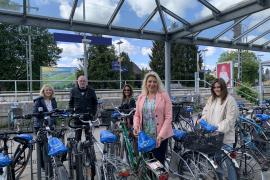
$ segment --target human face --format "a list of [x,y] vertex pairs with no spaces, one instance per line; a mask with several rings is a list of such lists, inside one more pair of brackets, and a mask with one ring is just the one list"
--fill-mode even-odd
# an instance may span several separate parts
[[218,95],[218,98],[221,94],[221,85],[220,84],[216,82],[213,87],[213,90],[217,97]]
[[80,76],[78,79],[78,85],[80,89],[86,89],[87,83],[87,81],[85,77],[84,76]]
[[47,87],[45,88],[44,89],[44,97],[48,98],[52,96],[53,92],[53,90],[51,88]]
[[156,93],[158,89],[158,85],[157,80],[154,76],[149,76],[146,82],[146,87],[149,93]]
[[127,86],[125,87],[124,87],[123,91],[125,96],[128,97],[130,97],[131,91],[131,89]]

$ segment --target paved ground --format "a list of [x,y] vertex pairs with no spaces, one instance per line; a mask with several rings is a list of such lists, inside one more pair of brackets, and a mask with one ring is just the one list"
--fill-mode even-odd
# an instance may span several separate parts
[[[25,170],[22,176],[21,177],[22,180],[31,180],[31,173],[30,162],[29,164]],[[34,174],[33,175],[33,179],[36,180],[37,178],[36,173],[35,175],[36,171],[36,153],[34,150],[32,162],[33,162],[33,170]],[[99,141],[99,134],[100,130],[104,129],[104,127],[100,127],[100,128],[96,129],[95,128],[94,135]],[[263,180],[270,180],[270,171],[266,171],[268,172],[263,172],[264,176]],[[100,157],[100,151],[99,153],[97,146],[96,148],[97,158],[98,156],[100,160],[101,155]],[[175,177],[171,177],[170,180],[175,180],[180,178]],[[67,164],[67,162],[65,162],[66,167],[68,167]],[[15,147],[14,145],[13,147]]]

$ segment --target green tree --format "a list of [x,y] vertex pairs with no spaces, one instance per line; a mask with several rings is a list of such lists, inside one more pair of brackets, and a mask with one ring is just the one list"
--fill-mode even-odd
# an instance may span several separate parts
[[19,6],[20,7],[18,3],[10,1],[11,0],[0,0],[0,6],[2,9],[13,10],[19,10]]
[[[123,81],[128,80],[135,80],[135,77],[133,73],[133,65],[127,53],[123,52],[120,55],[121,60],[121,64],[122,68],[124,71],[122,73],[122,79]],[[135,83],[133,83],[127,82],[132,85]]]
[[[113,46],[109,47],[102,45],[92,45],[88,50],[89,54],[90,54],[89,58],[88,77],[89,80],[101,80],[99,81],[106,80],[114,80],[119,79],[119,71],[113,71],[112,68],[112,61],[116,61],[117,57],[115,53],[115,48],[114,50]],[[93,83],[91,84],[95,89],[100,88],[104,89],[109,88],[118,88],[119,86],[119,82],[114,82],[110,83],[106,82],[102,83],[98,82],[97,83]]]
[[[192,45],[185,45],[177,43],[172,43],[171,48],[171,79],[174,80],[194,80],[194,74],[197,70],[197,60],[196,60],[198,48],[196,46]],[[149,55],[150,59],[150,61],[149,65],[151,69],[155,71],[160,75],[161,79],[165,79],[165,63],[164,46],[164,42],[156,41],[154,41],[153,44],[152,51],[152,55]],[[187,85],[192,85],[195,83],[193,82],[182,82],[182,84]],[[201,69],[202,62],[201,53],[199,59],[199,65]]]
[[[116,71],[112,69],[112,62],[114,61],[118,61],[119,59],[115,52],[115,50],[114,46],[96,45],[92,45],[88,50],[89,56],[88,79],[93,81],[98,80],[98,81],[109,80],[116,80],[118,81],[100,83],[102,82],[93,82],[92,81],[91,86],[96,89],[104,89],[113,88],[118,89],[119,87],[119,71]],[[135,77],[133,73],[133,64],[130,59],[127,53],[123,52],[120,55],[121,62],[121,66],[123,70],[121,73],[121,78],[123,84],[126,80],[135,80]],[[78,72],[82,73],[82,66]],[[133,86],[133,82],[127,82]]]
[[[29,28],[16,26],[14,25],[0,24],[0,75],[1,79],[6,80],[27,80],[26,69],[26,62],[28,56],[26,52],[28,41],[27,33]],[[32,39],[32,52],[33,58],[32,60],[33,80],[40,80],[40,66],[49,66],[56,65],[57,61],[60,57],[61,49],[59,49],[54,41],[52,36],[47,29],[41,28],[33,28],[31,32],[33,34]],[[2,84],[2,89],[14,89],[13,85],[12,83],[8,84]],[[19,90],[25,90],[26,84],[18,84]],[[33,88],[39,89],[40,86],[39,83],[35,83]]]
[[[258,79],[258,70],[259,66],[255,53],[247,51],[243,51],[242,54],[242,82],[247,83],[253,85],[255,85],[255,80]],[[218,62],[233,61],[233,65],[234,64],[238,62],[237,58],[238,56],[237,51],[232,51],[228,52],[223,52],[220,57],[219,56]],[[236,66],[234,69],[234,79],[237,79],[237,76],[238,70]]]

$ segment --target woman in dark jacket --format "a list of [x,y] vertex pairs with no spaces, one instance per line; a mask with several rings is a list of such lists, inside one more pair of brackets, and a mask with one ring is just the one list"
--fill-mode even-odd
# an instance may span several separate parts
[[[34,99],[34,102],[33,113],[50,112],[56,109],[57,107],[57,103],[54,97],[54,91],[53,87],[47,84],[44,84],[40,91],[40,95],[38,98]],[[40,116],[35,117],[34,122],[34,127],[36,131],[37,132],[42,125],[43,116],[42,115]],[[49,118],[48,122],[47,122],[50,128],[53,129],[54,129],[55,123],[55,119],[53,118]]]
[[[133,90],[131,86],[132,85],[126,84],[125,84],[123,88],[122,96],[122,100],[120,108],[119,106],[120,111],[124,111],[125,113],[127,113],[129,112],[125,112],[126,111],[124,110],[130,111],[131,109],[136,107],[136,103],[134,98],[133,95]],[[130,128],[132,128],[133,124],[133,117],[131,117],[128,119],[127,126]]]

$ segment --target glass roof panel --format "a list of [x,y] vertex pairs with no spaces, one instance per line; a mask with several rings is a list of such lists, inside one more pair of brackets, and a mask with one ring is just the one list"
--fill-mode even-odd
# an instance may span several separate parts
[[[246,1],[249,1],[247,0],[207,0],[207,1],[220,11],[223,11],[230,8],[242,3]],[[212,14],[211,10],[206,7],[202,4],[201,3],[202,8],[201,6],[200,16],[203,17],[205,17],[211,15],[212,15]]]
[[[229,22],[216,26],[213,27],[209,29],[207,29],[203,31],[199,34],[199,37],[209,38],[211,39],[213,38],[220,33],[229,26],[233,24],[232,20],[231,22]],[[230,38],[225,39],[227,40]]]
[[[119,0],[101,0],[97,1],[89,0],[85,0],[85,21],[88,22],[100,24],[104,24],[103,25],[107,24],[114,11],[117,6]],[[83,21],[83,0],[79,0],[77,6],[74,17],[74,20]]]
[[[139,29],[144,22],[154,9],[155,7],[152,0],[146,0],[145,2],[145,6],[144,6],[136,1],[132,1],[126,0],[123,4],[116,17],[112,24],[116,26],[127,27],[137,29]],[[152,5],[147,5],[150,3]]]
[[184,19],[190,23],[191,23],[197,20],[200,15],[199,14],[202,8],[202,5],[196,0],[160,0],[161,5],[175,14]]
[[156,14],[152,19],[147,25],[144,29],[146,30],[158,32],[164,32],[163,29],[162,21],[161,21],[159,13],[157,12]]
[[29,14],[44,16],[52,17],[57,18],[65,19],[69,19],[70,13],[72,8],[73,0],[63,0],[59,1],[51,0],[29,0],[30,6],[30,10]]
[[0,3],[0,10],[5,10],[17,12],[23,12],[23,7],[22,0],[13,0],[9,1],[9,3],[5,1],[1,0]]

